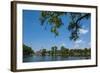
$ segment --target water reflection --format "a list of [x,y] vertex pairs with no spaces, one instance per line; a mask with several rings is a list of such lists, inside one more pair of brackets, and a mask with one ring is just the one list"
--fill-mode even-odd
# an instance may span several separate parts
[[62,56],[28,56],[23,58],[23,62],[36,62],[49,61],[56,61],[69,60],[79,60],[86,59],[90,59],[90,57],[74,57]]

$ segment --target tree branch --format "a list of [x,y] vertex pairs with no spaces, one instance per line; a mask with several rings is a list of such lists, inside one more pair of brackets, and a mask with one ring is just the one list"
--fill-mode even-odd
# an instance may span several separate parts
[[87,14],[86,14],[81,17],[77,19],[76,23],[77,23],[84,18],[90,15],[88,12]]

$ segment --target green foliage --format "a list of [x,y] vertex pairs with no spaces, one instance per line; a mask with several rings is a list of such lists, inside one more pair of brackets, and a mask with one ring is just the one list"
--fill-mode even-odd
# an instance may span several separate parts
[[57,46],[53,46],[52,48],[51,46],[51,51],[53,56],[56,56],[57,52]]
[[75,41],[76,40],[79,38],[79,30],[81,27],[82,26],[73,21],[71,21],[68,26],[68,30],[71,32],[70,39]]
[[42,49],[41,55],[44,56],[46,55],[46,49]]
[[59,32],[58,32],[56,27],[52,27],[51,30],[52,33],[55,33],[56,36],[60,35],[59,34]]
[[61,26],[62,24],[63,26],[63,23],[61,19],[61,15],[65,14],[67,13],[61,12],[57,13],[59,12],[46,11],[42,11],[41,14],[40,18],[41,24],[42,25],[44,25],[45,22],[53,27],[51,27],[51,32],[55,34],[57,37],[59,34],[58,30]]
[[60,46],[62,47],[58,50],[57,46],[53,46],[52,45],[51,50],[47,51],[46,49],[42,49],[42,53],[41,51],[42,56],[47,56],[45,55],[54,56],[59,56],[66,57],[73,56],[77,56],[86,57],[91,56],[91,49],[90,48],[78,49],[69,49],[63,46]]
[[24,44],[23,45],[23,56],[32,55],[34,54],[34,52],[31,47],[29,47]]
[[45,57],[46,56],[53,56],[54,57],[58,56],[65,57],[88,57],[86,58],[91,57],[91,48],[77,49],[71,49],[64,47],[66,46],[61,46],[61,48],[59,50],[57,46],[52,46],[50,50],[45,49],[41,49],[40,51],[40,55]]
[[77,13],[73,12],[75,13],[69,12],[71,13],[67,12],[59,12],[53,11],[55,12],[51,11],[41,11],[40,22],[41,20],[41,25],[44,25],[44,23],[51,25],[51,30],[50,28],[51,32],[55,34],[55,36],[59,36],[59,32],[58,29],[62,26],[64,25],[62,21],[61,15],[62,16],[64,16],[65,15],[70,17],[70,22],[67,29],[70,31],[70,37],[69,38],[74,41],[76,41],[79,37],[79,30],[81,27],[81,23],[80,25],[81,20],[90,18],[90,14],[88,13]]
[[69,49],[68,49],[63,46],[61,46],[60,52],[61,56],[68,56],[69,54]]

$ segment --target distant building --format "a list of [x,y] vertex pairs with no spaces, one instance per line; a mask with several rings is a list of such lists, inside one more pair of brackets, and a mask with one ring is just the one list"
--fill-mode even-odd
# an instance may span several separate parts
[[35,55],[40,56],[41,56],[41,49],[40,51],[36,51],[35,54]]

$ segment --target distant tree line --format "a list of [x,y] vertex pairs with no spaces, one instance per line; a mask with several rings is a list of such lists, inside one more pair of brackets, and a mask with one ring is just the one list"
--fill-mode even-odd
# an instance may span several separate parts
[[70,49],[63,46],[62,46],[59,51],[57,48],[57,46],[55,46],[51,47],[51,50],[47,51],[49,50],[43,49],[41,51],[41,55],[44,56],[48,55],[51,56],[64,56],[62,57],[66,56],[64,57],[71,56],[82,56],[86,57],[91,56],[91,49],[90,48],[78,49]]
[[75,49],[70,49],[63,46],[62,45],[60,49],[59,50],[57,46],[52,46],[50,50],[45,49],[41,49],[40,52],[39,50],[37,55],[37,50],[35,53],[34,50],[30,47],[29,47],[24,44],[23,45],[23,55],[26,56],[36,55],[43,56],[60,56],[65,57],[72,56],[76,56],[89,57],[91,56],[91,48],[77,49],[79,48]]

